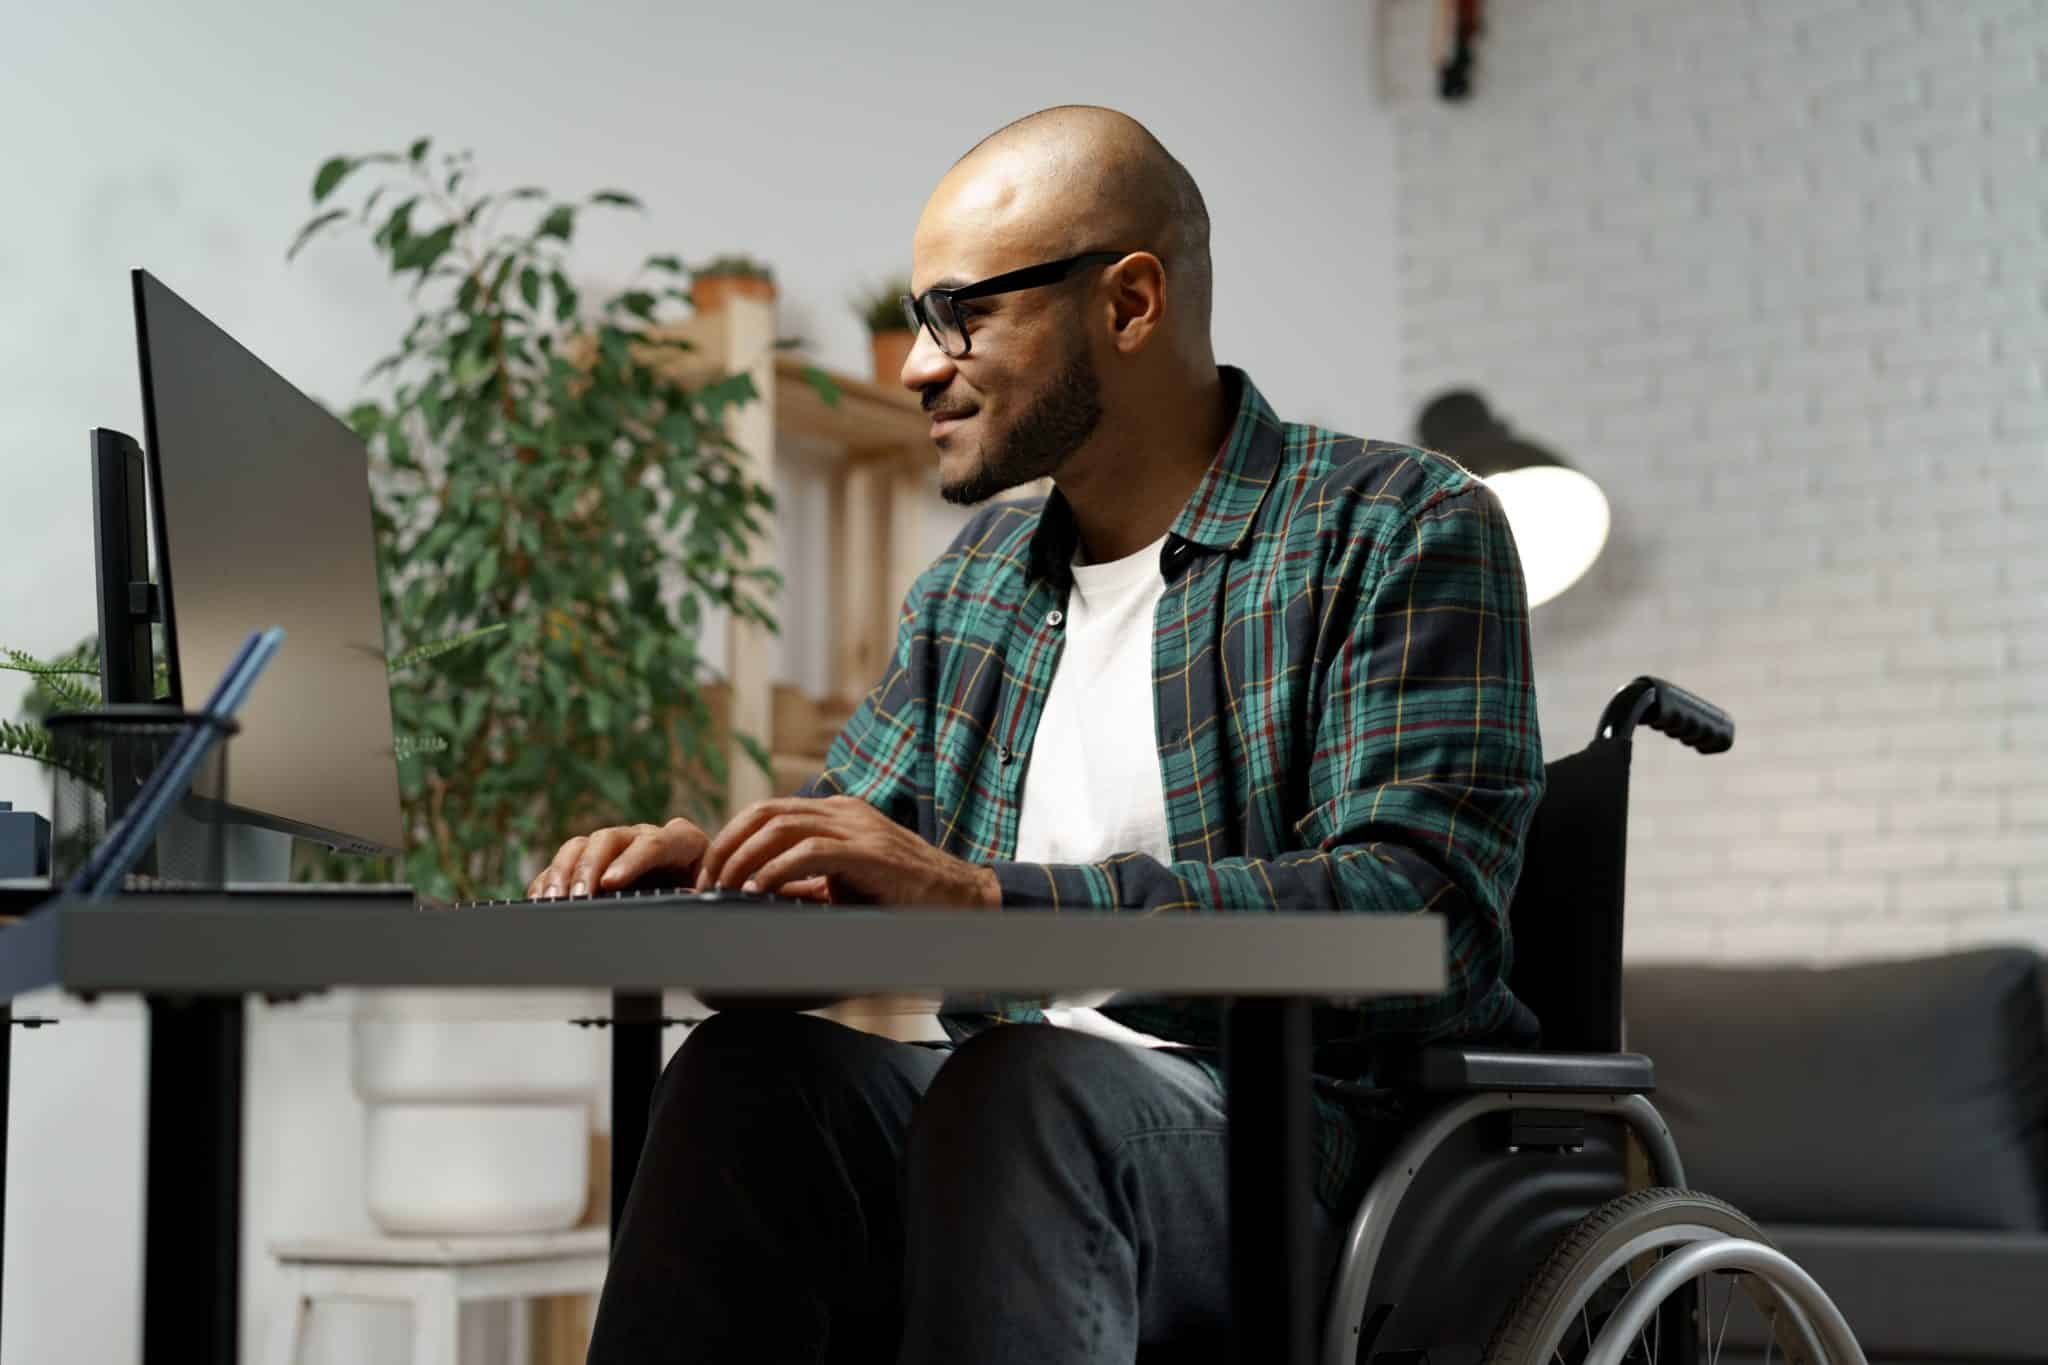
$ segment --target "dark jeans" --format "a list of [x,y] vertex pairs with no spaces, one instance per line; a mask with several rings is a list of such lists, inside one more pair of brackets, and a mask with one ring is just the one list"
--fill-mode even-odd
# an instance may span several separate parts
[[[597,1314],[591,1364],[889,1362],[911,1365],[1072,1365],[1133,1361],[1141,1343],[1220,1341],[1229,1321],[1225,1113],[1221,1093],[1205,1071],[1173,1052],[1139,1048],[1047,1025],[1002,1025],[948,1051],[891,1041],[804,1014],[749,1010],[716,1015],[696,1028],[665,1070]],[[1344,1226],[1318,1204],[1313,1218],[1324,1279]]]

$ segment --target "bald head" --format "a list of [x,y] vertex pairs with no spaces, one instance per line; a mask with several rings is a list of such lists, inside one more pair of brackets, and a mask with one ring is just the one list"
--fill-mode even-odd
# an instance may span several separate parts
[[1192,176],[1141,123],[1117,111],[1097,106],[1073,105],[1048,108],[1012,122],[979,142],[953,165],[926,207],[926,219],[941,214],[954,226],[1015,251],[1021,264],[1102,249],[1146,250],[1159,257],[1166,273],[1169,302],[1167,329],[1180,340],[1207,348],[1212,294],[1208,212]]

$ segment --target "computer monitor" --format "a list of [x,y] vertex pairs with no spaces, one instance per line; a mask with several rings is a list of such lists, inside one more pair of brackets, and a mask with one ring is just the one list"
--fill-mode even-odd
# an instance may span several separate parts
[[172,700],[195,706],[220,677],[249,631],[276,625],[288,632],[283,647],[239,713],[240,733],[229,745],[228,805],[234,819],[347,851],[393,853],[402,847],[402,828],[365,445],[348,426],[310,399],[146,271],[135,270],[133,282],[152,525],[158,556],[159,601]]

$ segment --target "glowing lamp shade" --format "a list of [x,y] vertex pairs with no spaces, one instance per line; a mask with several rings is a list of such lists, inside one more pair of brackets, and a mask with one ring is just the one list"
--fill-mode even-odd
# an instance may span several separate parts
[[1588,571],[1601,553],[1610,529],[1610,505],[1597,484],[1554,453],[1512,435],[1475,392],[1457,389],[1437,396],[1424,406],[1417,424],[1422,446],[1452,457],[1486,482],[1503,506],[1519,552],[1531,608],[1560,595]]

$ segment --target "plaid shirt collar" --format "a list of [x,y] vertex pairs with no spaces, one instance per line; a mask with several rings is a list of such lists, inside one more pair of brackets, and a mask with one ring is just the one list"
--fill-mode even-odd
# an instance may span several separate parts
[[[1202,480],[1169,529],[1168,555],[1179,541],[1221,551],[1240,550],[1252,531],[1255,516],[1273,481],[1285,450],[1282,423],[1246,373],[1234,366],[1217,367],[1226,386],[1238,393],[1237,416]],[[1052,583],[1063,592],[1071,585],[1070,567],[1079,535],[1066,497],[1056,487],[1045,503],[1029,545],[1028,566],[1031,577]]]

